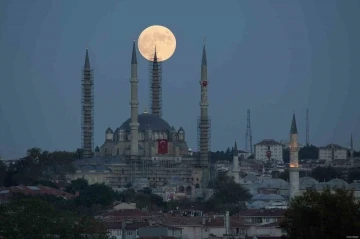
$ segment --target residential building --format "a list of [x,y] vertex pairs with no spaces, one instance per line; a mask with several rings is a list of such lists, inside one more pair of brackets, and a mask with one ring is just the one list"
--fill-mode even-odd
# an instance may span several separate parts
[[325,146],[320,148],[319,149],[319,159],[321,160],[331,161],[341,159],[347,159],[347,149],[336,144],[329,144]]
[[278,161],[283,162],[283,145],[280,143],[272,139],[266,139],[254,145],[255,153],[255,159],[258,160],[264,161],[269,160],[268,156],[268,151],[271,152],[270,158]]
[[137,222],[129,221],[117,222],[105,221],[104,224],[108,231],[109,235],[115,237],[115,239],[124,239],[147,238],[165,238],[178,239],[182,238],[182,229],[180,228],[169,226],[164,225],[150,222]]
[[239,159],[247,159],[251,154],[252,153],[241,150],[238,150],[238,155]]

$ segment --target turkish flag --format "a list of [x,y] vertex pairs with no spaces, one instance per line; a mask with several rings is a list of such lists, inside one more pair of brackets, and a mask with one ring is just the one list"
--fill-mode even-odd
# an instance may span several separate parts
[[165,139],[158,139],[158,154],[167,154],[168,152],[168,141]]
[[266,156],[268,157],[269,160],[271,157],[271,151],[270,150],[266,152]]

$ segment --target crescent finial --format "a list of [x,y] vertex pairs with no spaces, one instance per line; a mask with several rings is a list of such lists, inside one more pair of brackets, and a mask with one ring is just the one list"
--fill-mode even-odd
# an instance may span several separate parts
[[203,42],[205,46],[206,43],[206,38],[205,36]]

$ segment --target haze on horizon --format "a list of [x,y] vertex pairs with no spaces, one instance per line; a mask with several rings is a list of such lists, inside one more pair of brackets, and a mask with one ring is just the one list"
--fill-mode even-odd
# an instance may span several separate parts
[[[305,143],[305,117],[306,107],[310,109],[310,143],[320,146],[333,142],[348,148],[352,131],[356,150],[360,150],[360,112],[358,108],[360,83],[360,28],[360,2],[356,0],[280,1],[245,1],[229,0],[221,2],[216,0],[150,1],[129,1],[109,0],[100,2],[95,0],[74,0],[62,1],[52,0],[20,1],[2,0],[0,6],[0,156],[7,158],[22,157],[28,148],[37,147],[48,150],[74,150],[80,147],[81,102],[81,71],[84,63],[85,49],[88,45],[95,78],[95,145],[101,145],[104,140],[104,133],[107,127],[115,128],[130,117],[130,86],[129,82],[132,41],[148,26],[157,24],[168,27],[177,37],[177,48],[175,53],[163,66],[163,118],[178,129],[181,125],[185,130],[189,148],[196,149],[197,137],[196,121],[199,114],[200,89],[199,85],[201,56],[203,40],[206,35],[207,45],[209,88],[209,114],[211,118],[211,147],[213,151],[224,150],[237,139],[239,149],[243,149],[246,126],[246,110],[251,108],[251,119],[254,143],[266,138],[288,140],[293,110],[297,118],[300,143]],[[148,108],[148,63],[139,56],[139,114]]]

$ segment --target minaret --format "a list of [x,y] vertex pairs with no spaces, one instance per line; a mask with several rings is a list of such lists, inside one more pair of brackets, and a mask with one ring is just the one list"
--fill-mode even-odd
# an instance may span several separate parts
[[290,182],[290,200],[294,198],[298,193],[299,189],[299,178],[298,157],[298,150],[299,152],[298,142],[297,138],[298,134],[296,123],[295,114],[293,114],[292,122],[290,132],[290,142],[289,146],[290,150],[290,167],[289,171],[290,175],[289,174]]
[[86,49],[85,63],[83,68],[82,89],[82,123],[81,128],[82,136],[82,148],[83,152],[82,157],[84,158],[88,158],[92,157],[93,153],[94,123],[94,94],[93,90],[94,84],[93,77],[93,73],[90,66],[90,62],[89,58],[88,49]]
[[150,85],[149,83],[150,89],[150,106],[151,114],[156,115],[161,117],[162,115],[162,69],[161,65],[162,66],[161,62],[159,62],[157,57],[156,46],[155,48],[154,57],[152,62],[150,62]]
[[233,175],[235,183],[239,183],[239,166],[238,153],[237,144],[235,140],[235,144],[233,148]]
[[206,185],[210,175],[209,174],[209,128],[208,105],[208,89],[207,66],[207,62],[205,44],[204,42],[202,57],[201,72],[201,79],[199,82],[201,90],[201,94],[200,107],[201,110],[198,124],[199,130],[199,153],[200,155],[199,160],[199,164],[203,169],[204,176],[203,185],[204,186]]
[[352,134],[351,132],[350,147],[350,162],[351,160],[350,164],[351,162],[351,167],[354,167],[354,159],[353,155],[354,151],[353,146],[353,139]]
[[139,125],[138,120],[138,88],[137,67],[137,60],[135,46],[135,42],[134,40],[133,45],[131,64],[131,76],[130,80],[131,88],[131,99],[130,103],[131,109],[131,121],[130,125],[131,133],[131,157],[132,159],[136,159],[139,154],[138,153],[138,129]]

